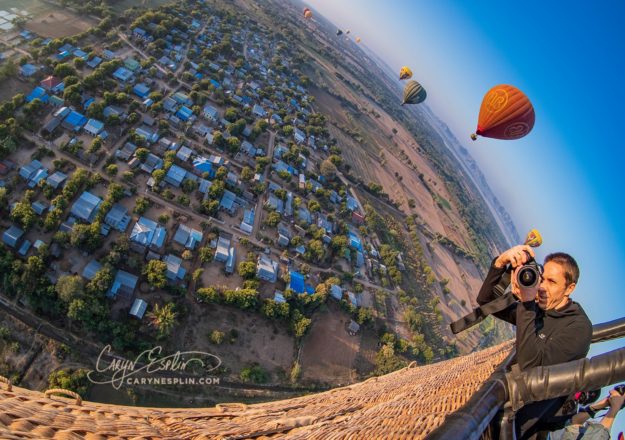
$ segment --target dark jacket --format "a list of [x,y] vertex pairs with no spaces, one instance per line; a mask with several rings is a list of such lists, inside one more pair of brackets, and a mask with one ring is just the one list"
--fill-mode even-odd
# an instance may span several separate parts
[[[516,326],[516,360],[522,370],[537,366],[547,366],[584,358],[589,350],[592,334],[592,325],[584,311],[578,303],[571,301],[562,309],[542,311],[534,301],[518,302],[494,315]],[[492,263],[489,272],[478,295],[477,302],[481,305],[493,300],[496,296],[493,290],[505,272],[505,268],[501,269],[495,268]]]
[[[516,303],[493,315],[516,326],[516,361],[522,370],[538,366],[547,366],[584,358],[587,354],[591,343],[592,325],[584,311],[578,303],[571,301],[562,309],[543,311],[534,301]],[[544,429],[554,430],[563,427],[565,418],[559,417],[561,409],[567,398],[561,397],[527,405],[518,411],[515,422],[517,439],[531,439],[540,431]],[[494,268],[494,260],[478,295],[477,302],[481,305],[488,303],[497,297],[494,288],[506,272],[506,268]]]

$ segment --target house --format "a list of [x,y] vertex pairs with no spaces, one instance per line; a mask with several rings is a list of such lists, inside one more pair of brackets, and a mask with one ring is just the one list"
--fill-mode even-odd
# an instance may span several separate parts
[[349,195],[346,195],[346,206],[348,210],[353,211],[360,209],[358,203],[356,199]]
[[38,67],[33,65],[29,63],[22,65],[19,69],[19,74],[23,77],[30,77],[34,75],[39,69]]
[[220,262],[227,262],[229,255],[230,244],[230,240],[223,237],[219,236],[215,255],[214,260]]
[[138,298],[135,298],[130,310],[129,315],[140,320],[142,319],[147,309],[147,302],[142,299]]
[[180,148],[176,153],[176,157],[180,159],[180,160],[184,162],[188,161],[193,153],[194,153],[192,149],[184,145],[180,147]]
[[104,123],[95,119],[89,119],[85,125],[84,128],[85,132],[89,134],[94,137],[100,135],[104,129]]
[[299,220],[307,224],[307,225],[312,223],[312,217],[308,209],[303,206],[300,206],[300,207],[297,214]]
[[61,124],[61,119],[53,117],[43,126],[41,130],[43,135],[49,135],[53,133]]
[[193,250],[202,240],[203,236],[202,232],[195,229],[189,227],[181,223],[175,234],[174,239],[175,242],[185,247],[185,248]]
[[286,303],[286,300],[282,292],[277,290],[274,292],[274,296],[273,300],[277,303]]
[[121,295],[128,298],[132,297],[138,281],[138,277],[123,270],[119,270],[116,274],[115,278],[113,282],[112,286],[106,296],[110,298],[115,298],[119,295]]
[[267,113],[262,107],[257,104],[256,104],[253,106],[252,113],[255,115],[262,118],[265,117],[266,117]]
[[268,197],[267,201],[265,204],[265,206],[279,213],[280,214],[282,214],[284,210],[284,203],[282,200],[275,196],[275,194],[271,193]]
[[299,189],[305,189],[306,187],[306,178],[304,174],[302,173],[300,173],[299,176]]
[[81,274],[82,277],[90,281],[94,279],[98,271],[99,272],[102,268],[102,264],[97,261],[98,260],[92,259],[84,268]]
[[77,218],[86,222],[91,223],[95,217],[98,211],[99,207],[102,202],[102,198],[98,197],[87,191],[84,191],[79,198],[73,205],[71,209],[71,214]]
[[146,159],[141,165],[140,169],[148,174],[152,174],[153,170],[160,169],[163,167],[163,160],[159,157],[151,153],[149,153]]
[[196,157],[193,161],[193,165],[195,173],[199,175],[202,175],[207,172],[209,177],[213,177],[215,173],[213,172],[212,164],[207,158],[199,156],[201,157]]
[[65,173],[58,171],[57,171],[51,175],[46,179],[46,183],[55,189],[62,188],[64,185],[68,177]]
[[32,244],[30,240],[24,240],[24,241],[17,251],[19,255],[25,257],[30,249],[31,245]]
[[166,229],[159,225],[154,221],[144,217],[140,217],[133,227],[130,236],[130,240],[144,247],[149,247],[155,249],[160,249],[164,244],[167,232]]
[[38,86],[36,88],[32,90],[30,94],[25,98],[26,102],[29,103],[35,100],[36,99],[40,100],[43,104],[48,103],[49,99],[49,97],[46,92],[42,87]]
[[2,239],[3,243],[10,247],[15,248],[20,238],[24,235],[24,231],[18,227],[13,225],[7,229],[3,234]]
[[124,60],[124,67],[125,67],[132,72],[134,72],[138,71],[141,67],[140,63],[132,57],[129,57]]
[[243,219],[240,225],[240,229],[248,234],[251,234],[253,230],[254,221],[255,213],[254,214],[254,209],[246,209],[244,212]]
[[217,168],[221,166],[225,166],[226,164],[226,162],[224,158],[220,156],[212,155],[212,153],[209,157],[209,162],[211,162],[215,168]]
[[75,57],[83,59],[85,61],[88,59],[89,55],[84,51],[78,48],[73,51],[73,54]]
[[19,173],[20,177],[21,177],[28,182],[31,182],[38,174],[40,170],[45,169],[41,163],[37,160],[32,160],[29,164],[25,165],[20,168]]
[[242,152],[246,154],[251,157],[255,157],[256,155],[256,148],[251,143],[247,141],[243,141],[240,148]]
[[124,67],[120,67],[113,73],[113,77],[117,79],[122,82],[132,82],[133,77],[133,73],[131,71]]
[[210,120],[215,122],[219,120],[219,115],[217,109],[209,105],[206,105],[203,109],[203,114],[206,119]]
[[362,244],[361,240],[354,232],[350,231],[348,233],[348,238],[349,246],[357,250],[358,251],[362,252]]
[[158,133],[152,130],[147,126],[143,125],[135,130],[135,133],[140,136],[144,138],[149,144],[152,144],[158,141],[159,137]]
[[138,147],[134,144],[129,142],[126,142],[122,148],[117,150],[115,154],[117,158],[124,161],[128,161],[134,154],[137,148]]
[[187,271],[182,267],[182,259],[172,254],[168,254],[163,260],[166,264],[166,278],[173,282],[183,279]]
[[144,99],[148,97],[150,93],[150,88],[144,83],[140,83],[136,85],[135,85],[132,90],[134,94],[140,98]]
[[306,284],[304,276],[300,272],[291,271],[289,274],[290,280],[289,284],[289,288],[298,294],[305,294],[303,293],[313,294],[315,289],[311,286]]
[[194,118],[193,114],[193,110],[184,105],[182,105],[177,111],[175,114],[181,121],[186,122],[193,119]]
[[47,210],[49,206],[46,204],[40,201],[36,201],[31,204],[32,208],[36,214],[41,216]]
[[297,144],[300,144],[304,142],[306,138],[306,136],[304,132],[299,129],[300,128],[295,127],[294,130],[294,139]]
[[228,254],[228,258],[226,261],[225,267],[225,271],[228,275],[229,274],[233,273],[236,265],[236,251],[234,247],[230,247],[229,250]]
[[343,297],[343,289],[339,286],[335,284],[332,284],[330,288],[330,295],[338,301],[341,301]]
[[164,181],[168,183],[177,188],[180,186],[185,178],[187,172],[179,166],[174,164],[169,169],[164,179]]
[[257,277],[263,280],[274,283],[277,281],[278,273],[278,262],[273,260],[265,255],[259,255],[257,262]]
[[360,329],[360,325],[353,320],[350,320],[350,323],[348,327],[348,333],[353,336],[355,336],[359,330]]
[[108,105],[110,106],[106,106],[103,110],[103,115],[106,120],[107,120],[111,117],[116,117],[123,121],[124,120],[125,120],[127,116],[123,108],[113,105]]
[[236,202],[237,196],[229,190],[225,190],[219,205],[219,209],[227,212],[231,216],[235,215],[237,210],[238,206]]
[[361,297],[359,294],[358,296],[352,292],[347,292],[350,303],[355,307],[360,307],[361,303]]
[[74,110],[70,110],[70,111],[64,119],[62,125],[63,127],[67,129],[78,133],[87,122],[88,120],[83,114],[79,113]]
[[119,203],[115,203],[105,217],[104,221],[106,225],[123,233],[127,228],[132,217],[128,213],[128,209]]
[[95,69],[103,61],[101,57],[97,56],[94,56],[93,58],[86,63],[86,65],[92,69]]
[[181,92],[177,92],[172,95],[172,98],[179,104],[189,106],[193,105],[193,102],[189,96]]

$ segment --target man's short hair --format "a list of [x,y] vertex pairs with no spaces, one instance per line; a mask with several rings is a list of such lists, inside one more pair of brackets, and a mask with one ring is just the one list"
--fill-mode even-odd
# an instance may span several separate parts
[[545,265],[549,261],[560,264],[564,269],[565,275],[565,279],[568,286],[573,283],[577,284],[579,277],[580,272],[578,265],[576,261],[573,257],[566,253],[562,252],[555,252],[557,253],[552,253],[546,256],[544,261]]

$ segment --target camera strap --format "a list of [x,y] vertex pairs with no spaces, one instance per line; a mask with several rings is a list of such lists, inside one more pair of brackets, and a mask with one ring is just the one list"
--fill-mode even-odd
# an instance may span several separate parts
[[484,320],[488,315],[496,313],[503,310],[517,302],[516,298],[510,292],[498,297],[492,301],[476,308],[471,312],[458,320],[451,323],[450,327],[453,334],[456,334],[477,324]]

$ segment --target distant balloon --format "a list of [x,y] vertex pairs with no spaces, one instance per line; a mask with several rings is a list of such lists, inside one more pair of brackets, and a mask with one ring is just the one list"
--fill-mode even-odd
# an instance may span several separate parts
[[399,75],[400,80],[403,80],[412,78],[412,71],[407,66],[403,66],[400,70],[400,77]]
[[351,30],[347,29],[346,32],[346,34],[350,34]]
[[355,43],[360,43],[361,42],[361,38],[359,37],[357,37],[355,41],[357,42]]
[[531,247],[537,247],[541,245],[542,243],[542,237],[538,230],[534,229],[533,229],[528,232],[528,233],[526,237],[525,242],[524,244],[528,245]]
[[525,94],[515,87],[508,85],[497,85],[488,91],[484,97],[481,106],[479,114],[477,129],[475,133],[471,135],[472,140],[476,140],[478,135],[498,139],[510,140],[522,138],[532,130],[535,120],[535,116],[534,109],[530,101]]
[[343,34],[343,31],[340,29],[339,29],[336,31],[336,35],[339,36]]
[[304,16],[307,20],[308,19],[312,18],[312,12],[309,8],[305,8],[304,11]]
[[401,105],[408,104],[418,104],[424,101],[427,95],[425,89],[417,81],[411,80],[405,85],[404,92],[403,101]]

